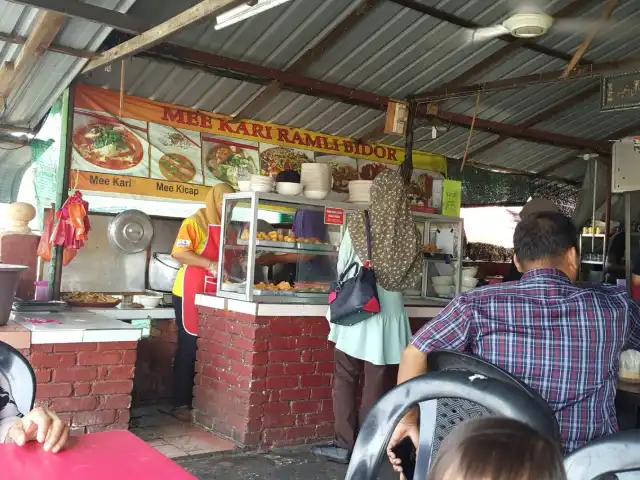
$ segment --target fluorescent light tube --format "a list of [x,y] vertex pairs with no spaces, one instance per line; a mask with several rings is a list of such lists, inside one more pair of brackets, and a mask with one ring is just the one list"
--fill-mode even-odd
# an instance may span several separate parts
[[284,3],[291,0],[257,0],[254,6],[246,5],[241,5],[222,14],[216,17],[216,21],[215,30],[219,30],[249,18],[257,14]]

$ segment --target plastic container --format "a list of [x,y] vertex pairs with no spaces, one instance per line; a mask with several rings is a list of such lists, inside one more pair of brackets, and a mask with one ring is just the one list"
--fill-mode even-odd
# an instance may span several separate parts
[[41,301],[45,301],[49,300],[49,282],[44,280],[40,281],[36,281],[34,284],[35,286],[35,293],[34,300]]

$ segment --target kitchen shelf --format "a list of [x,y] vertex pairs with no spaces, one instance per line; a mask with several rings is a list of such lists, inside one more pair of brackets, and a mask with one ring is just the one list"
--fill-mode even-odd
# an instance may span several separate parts
[[591,260],[582,260],[581,263],[584,264],[599,265],[603,265],[604,263],[603,261]]

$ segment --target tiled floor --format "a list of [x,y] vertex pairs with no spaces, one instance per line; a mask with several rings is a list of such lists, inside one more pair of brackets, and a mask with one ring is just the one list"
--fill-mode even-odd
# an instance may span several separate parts
[[170,458],[198,455],[208,453],[232,450],[236,448],[235,444],[228,440],[224,439],[193,425],[189,422],[179,420],[165,413],[168,409],[161,406],[152,406],[132,409],[131,432]]

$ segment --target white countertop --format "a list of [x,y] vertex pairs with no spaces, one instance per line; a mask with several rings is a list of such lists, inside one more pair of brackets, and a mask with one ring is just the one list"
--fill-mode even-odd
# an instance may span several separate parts
[[104,315],[88,311],[71,311],[61,313],[20,313],[12,312],[10,321],[22,326],[31,331],[31,344],[79,343],[98,342],[138,341],[142,335],[142,330],[129,324]]
[[[196,294],[195,304],[200,306],[223,310],[227,310],[252,315],[261,316],[304,317],[324,317],[327,312],[327,305],[317,304],[289,304],[281,303],[275,304],[248,302],[237,300],[228,299],[206,294]],[[409,318],[432,318],[442,311],[445,306],[405,306]]]
[[175,313],[173,308],[149,308],[139,309],[114,307],[116,308],[72,308],[71,312],[88,312],[103,315],[107,317],[119,320],[134,320],[151,318],[152,319],[175,319]]

